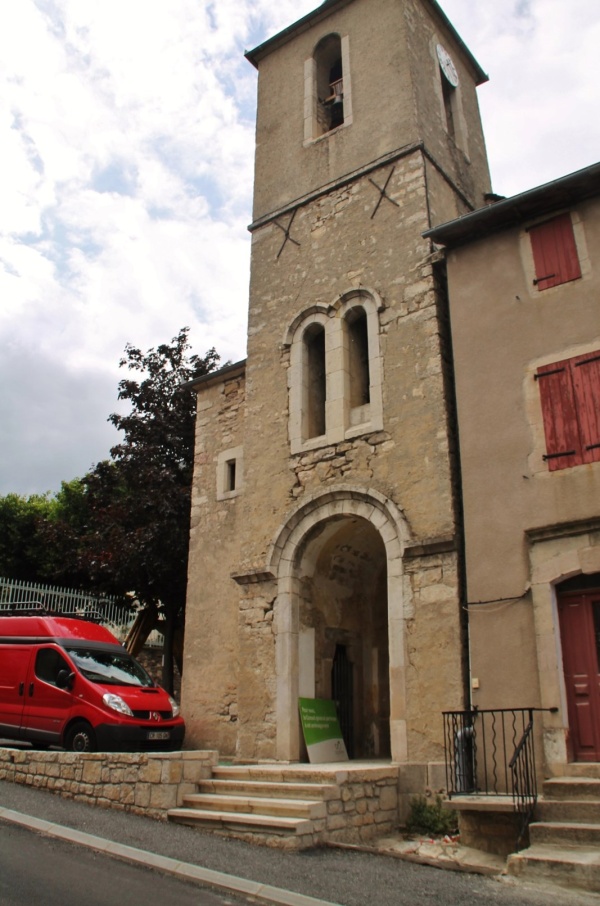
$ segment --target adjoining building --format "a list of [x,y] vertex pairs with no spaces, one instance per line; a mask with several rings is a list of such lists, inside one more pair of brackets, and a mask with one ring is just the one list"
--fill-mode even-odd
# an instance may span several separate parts
[[509,708],[525,705],[543,708],[537,719],[543,729],[543,769],[545,776],[567,773],[570,762],[600,762],[600,280],[597,265],[600,255],[600,165],[595,165],[435,228],[425,235],[446,249],[461,459],[472,702],[481,708]]

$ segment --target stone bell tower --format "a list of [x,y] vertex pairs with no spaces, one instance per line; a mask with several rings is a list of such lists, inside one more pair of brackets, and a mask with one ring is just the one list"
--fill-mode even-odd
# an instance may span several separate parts
[[464,651],[452,407],[444,300],[436,272],[436,256],[423,231],[482,205],[491,186],[475,89],[486,77],[434,0],[327,0],[314,11],[246,55],[258,70],[258,103],[247,360],[198,380],[198,422],[191,539],[183,701],[190,745],[212,746],[241,759],[274,758],[293,762],[304,757],[298,718],[298,696],[335,699],[349,753],[356,758],[389,758],[408,769],[414,789],[425,787],[443,756],[441,711],[464,705]]

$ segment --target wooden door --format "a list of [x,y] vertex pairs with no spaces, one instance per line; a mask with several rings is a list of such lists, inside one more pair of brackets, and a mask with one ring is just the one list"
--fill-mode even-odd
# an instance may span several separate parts
[[565,594],[559,597],[559,615],[571,742],[574,760],[579,761],[600,761],[600,591]]

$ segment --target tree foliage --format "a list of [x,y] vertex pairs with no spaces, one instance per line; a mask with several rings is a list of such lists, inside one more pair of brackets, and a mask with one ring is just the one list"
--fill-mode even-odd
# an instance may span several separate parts
[[86,522],[86,511],[83,484],[78,478],[68,482],[63,482],[60,491],[55,495],[48,494],[25,497],[12,493],[0,498],[0,575],[22,581],[63,584],[69,587],[78,587],[85,577],[80,575],[76,560],[73,555]]
[[[166,623],[166,640],[169,645],[176,627],[182,625],[185,605],[193,464],[196,394],[185,383],[214,369],[220,359],[213,348],[203,357],[190,355],[186,329],[182,329],[169,345],[163,344],[145,353],[129,344],[119,366],[128,368],[129,376],[120,381],[118,397],[131,405],[128,414],[113,413],[109,419],[123,434],[123,440],[111,450],[111,461],[99,463],[84,479],[93,530],[87,534],[81,554],[86,560],[85,566],[95,586],[107,592],[122,594],[133,592],[138,600],[150,608],[161,607]],[[165,663],[167,667],[166,685],[172,684],[169,677],[170,655],[166,651]]]
[[0,575],[24,581],[39,582],[46,581],[49,572],[48,553],[41,541],[38,531],[39,522],[50,517],[53,502],[48,495],[34,495],[27,498],[12,493],[0,498]]

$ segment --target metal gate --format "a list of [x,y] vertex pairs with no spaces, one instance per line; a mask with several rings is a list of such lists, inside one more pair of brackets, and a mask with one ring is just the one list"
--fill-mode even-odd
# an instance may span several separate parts
[[354,697],[353,664],[349,659],[346,646],[338,644],[336,646],[331,675],[332,697],[335,702],[340,726],[349,758],[354,758]]

